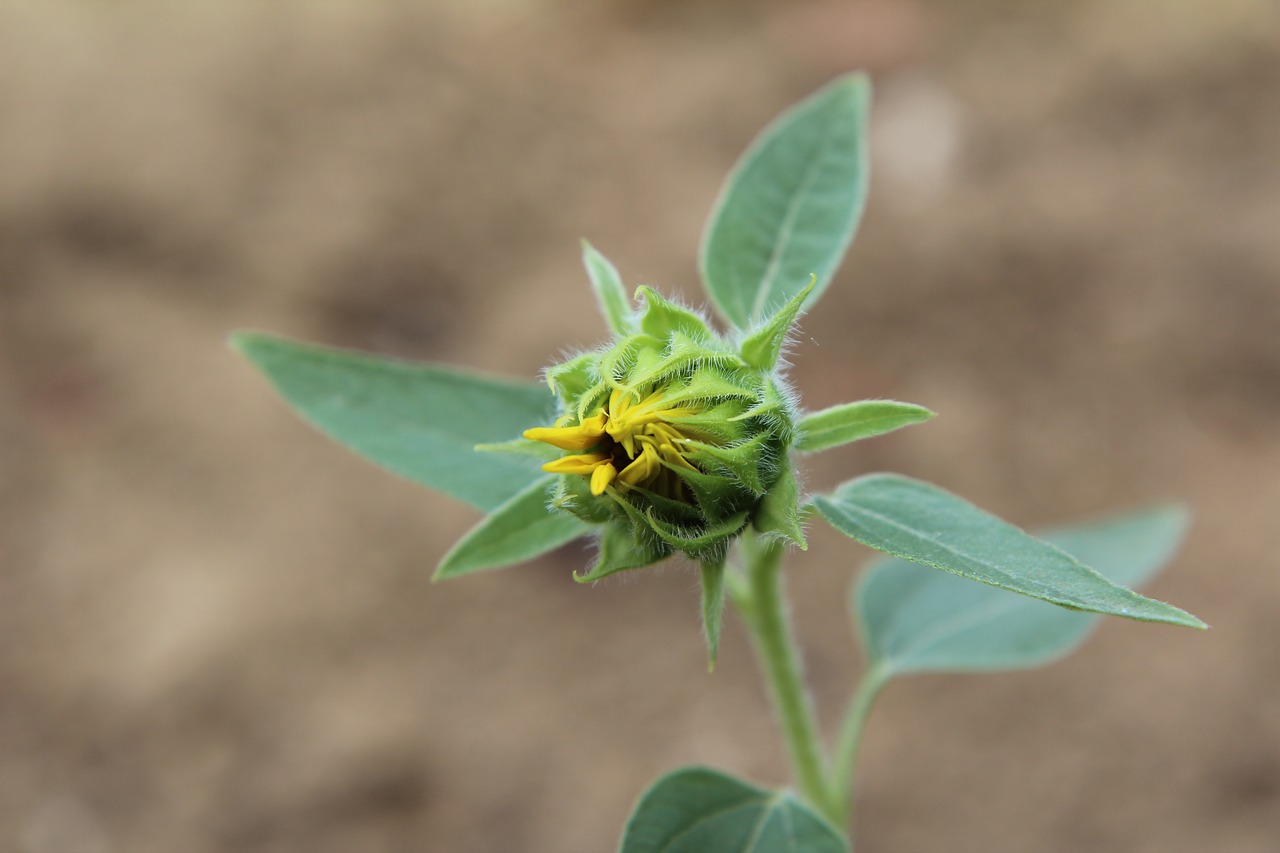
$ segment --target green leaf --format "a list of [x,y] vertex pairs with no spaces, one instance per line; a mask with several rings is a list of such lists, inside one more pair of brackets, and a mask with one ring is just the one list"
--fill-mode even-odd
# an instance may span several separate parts
[[531,559],[556,548],[588,532],[588,526],[569,513],[550,509],[548,505],[551,489],[556,481],[556,475],[549,475],[535,482],[497,508],[473,528],[445,555],[432,580],[447,579],[482,570],[503,567]]
[[713,671],[718,653],[718,647],[722,626],[722,620],[725,598],[725,581],[726,567],[723,559],[716,562],[705,562],[701,564],[701,589],[703,624],[708,650],[708,669]]
[[477,452],[475,445],[513,440],[526,428],[550,422],[554,417],[554,399],[542,385],[478,375],[444,366],[404,362],[372,355],[293,342],[268,335],[242,332],[232,335],[228,344],[251,361],[305,420],[340,443],[393,472],[485,510],[497,507],[543,476],[534,457]]
[[763,370],[770,371],[775,368],[780,357],[787,337],[806,299],[812,291],[817,278],[811,277],[810,283],[791,298],[784,307],[757,330],[750,334],[743,342],[740,349],[742,359],[748,364]]
[[866,126],[870,92],[869,79],[861,73],[840,78],[782,114],[749,147],[728,177],[704,233],[700,261],[703,280],[714,306],[737,328],[746,329],[770,314],[815,279],[810,304],[827,288],[855,231],[864,204],[868,173]]
[[931,419],[936,414],[923,406],[888,400],[866,400],[834,406],[805,416],[797,426],[796,450],[808,452],[820,451],[843,444],[876,436]]
[[[1101,617],[1066,609],[891,557],[869,568],[858,585],[854,603],[871,663],[887,676],[934,671],[994,671],[1038,666],[1062,658],[1084,642]],[[1156,574],[1174,554],[1186,526],[1187,514],[1178,508],[1166,507],[1119,517],[1091,525],[1062,528],[1043,533],[1044,540],[1062,549],[1116,583],[1135,587]]]
[[619,853],[850,853],[848,844],[838,831],[791,793],[766,791],[709,768],[691,767],[664,775],[643,795],[627,822]]
[[620,336],[625,336],[634,333],[634,319],[629,300],[620,275],[612,263],[585,240],[583,240],[583,262],[596,294],[603,315],[611,331]]
[[1142,596],[1112,582],[1063,551],[1037,539],[936,486],[892,474],[872,474],[844,484],[832,494],[816,496],[812,502],[834,527],[859,542],[892,555],[1073,609],[1201,628],[1207,627],[1199,619],[1175,607]]

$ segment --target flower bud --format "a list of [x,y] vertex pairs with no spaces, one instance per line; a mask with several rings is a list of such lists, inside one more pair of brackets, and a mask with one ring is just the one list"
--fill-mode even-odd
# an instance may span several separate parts
[[722,564],[730,542],[748,526],[804,543],[797,519],[796,492],[787,452],[794,435],[795,411],[791,397],[776,368],[784,339],[809,289],[796,296],[778,315],[734,345],[714,332],[702,317],[642,286],[643,312],[633,318],[629,334],[620,335],[606,348],[574,357],[545,371],[548,381],[561,403],[561,415],[553,426],[528,429],[523,437],[559,448],[564,455],[543,465],[544,470],[561,475],[551,505],[603,528],[599,559],[583,580],[594,580],[616,571],[650,565],[678,551],[705,564]]

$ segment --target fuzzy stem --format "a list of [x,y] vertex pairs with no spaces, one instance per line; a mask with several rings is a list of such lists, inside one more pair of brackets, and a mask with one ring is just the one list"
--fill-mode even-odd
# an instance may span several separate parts
[[788,618],[780,571],[784,546],[778,541],[765,541],[749,534],[742,539],[746,575],[742,582],[731,585],[733,600],[750,630],[756,650],[782,730],[799,790],[822,814],[837,824],[843,810],[830,789],[815,718],[801,670],[799,654]]

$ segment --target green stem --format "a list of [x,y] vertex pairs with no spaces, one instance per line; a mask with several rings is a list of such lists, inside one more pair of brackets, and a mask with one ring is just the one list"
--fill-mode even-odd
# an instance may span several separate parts
[[787,614],[780,572],[784,545],[775,541],[764,542],[749,534],[742,539],[746,567],[744,582],[731,584],[730,592],[750,630],[788,749],[796,781],[801,793],[823,814],[834,821],[842,810],[829,787],[815,718],[801,671],[800,659]]
[[857,758],[864,728],[870,712],[881,689],[888,680],[885,671],[873,665],[863,676],[854,693],[843,721],[835,756],[829,788],[837,804],[837,825],[851,827],[853,790],[856,777]]

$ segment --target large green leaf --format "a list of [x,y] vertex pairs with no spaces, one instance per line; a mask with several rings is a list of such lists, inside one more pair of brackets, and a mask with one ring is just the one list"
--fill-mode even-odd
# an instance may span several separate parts
[[534,558],[588,532],[588,526],[566,511],[549,509],[548,502],[556,476],[550,475],[535,482],[495,509],[462,538],[443,558],[433,579],[442,580],[482,570],[507,566]]
[[256,333],[236,333],[229,343],[262,371],[280,393],[307,421],[340,443],[390,471],[486,510],[499,506],[542,476],[537,459],[519,454],[477,452],[476,444],[503,442],[517,437],[524,428],[550,423],[554,416],[553,398],[545,386],[478,375],[439,365],[410,363],[365,354],[304,344]]
[[643,795],[628,821],[619,853],[849,853],[847,842],[832,826],[789,792],[774,792],[760,789],[712,769],[694,767],[677,770],[661,778]]
[[934,417],[935,413],[921,406],[889,400],[866,400],[834,406],[805,416],[797,426],[796,450],[813,452],[884,434]]
[[756,138],[730,173],[704,233],[700,262],[704,284],[716,308],[737,327],[745,329],[767,317],[815,279],[810,305],[826,289],[852,237],[864,205],[867,182],[867,150],[866,127],[870,88],[866,75],[854,74],[840,78],[782,114]]
[[1058,548],[1033,537],[936,486],[892,474],[873,474],[848,482],[829,495],[816,496],[812,502],[831,524],[855,540],[891,555],[1073,609],[1201,628],[1207,627],[1199,619],[1175,607],[1142,596],[1111,581]]
[[[899,559],[888,558],[869,568],[856,588],[854,604],[871,665],[887,676],[930,671],[989,671],[1033,667],[1061,658],[1082,644],[1101,617],[1074,611]],[[1185,511],[1167,507],[1133,514],[1090,525],[1045,531],[1043,538],[1115,582],[1127,586],[1137,586],[1157,573],[1174,553],[1187,523]]]

